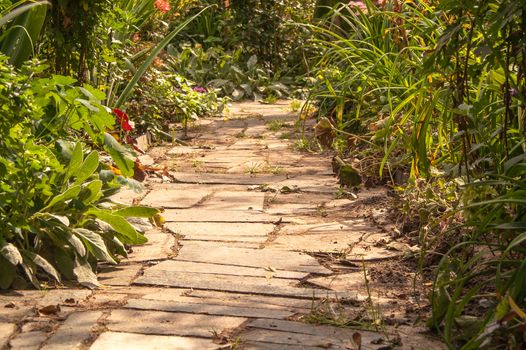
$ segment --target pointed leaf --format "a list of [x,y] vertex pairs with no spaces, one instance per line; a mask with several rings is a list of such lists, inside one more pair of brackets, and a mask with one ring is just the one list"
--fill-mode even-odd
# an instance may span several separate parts
[[98,234],[92,231],[85,229],[79,228],[73,230],[75,234],[79,236],[85,243],[89,250],[98,260],[102,260],[108,262],[112,264],[117,264],[113,258],[108,251],[105,243],[102,237]]

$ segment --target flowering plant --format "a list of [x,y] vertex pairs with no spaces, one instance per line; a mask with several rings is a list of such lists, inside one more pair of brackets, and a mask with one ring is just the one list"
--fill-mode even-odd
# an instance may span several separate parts
[[156,0],[154,4],[157,9],[164,13],[168,12],[171,8],[169,2],[166,0]]

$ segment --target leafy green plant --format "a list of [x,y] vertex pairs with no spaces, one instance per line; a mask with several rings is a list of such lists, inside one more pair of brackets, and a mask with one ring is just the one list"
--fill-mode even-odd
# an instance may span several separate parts
[[[116,263],[119,256],[126,256],[125,244],[141,244],[147,240],[125,219],[131,216],[150,217],[158,213],[156,209],[143,207],[124,208],[109,201],[109,197],[119,189],[121,183],[133,182],[117,174],[109,160],[103,161],[97,150],[90,150],[104,147],[116,158],[126,163],[120,149],[111,148],[113,137],[104,131],[113,128],[114,118],[100,103],[96,90],[86,85],[82,87],[71,86],[76,80],[67,77],[33,78],[31,74],[20,74],[7,64],[6,56],[0,56],[0,86],[3,117],[0,123],[0,131],[3,136],[0,142],[0,237],[0,288],[23,285],[24,278],[38,288],[42,280],[51,278],[59,282],[64,277],[77,280],[82,284],[91,288],[98,285],[94,272],[98,261]],[[29,72],[42,74],[42,66],[23,68]]]

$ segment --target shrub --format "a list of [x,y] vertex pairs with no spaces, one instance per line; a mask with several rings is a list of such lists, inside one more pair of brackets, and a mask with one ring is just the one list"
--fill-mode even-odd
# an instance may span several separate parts
[[[59,282],[62,277],[73,279],[88,287],[94,287],[98,284],[94,272],[98,261],[115,264],[120,256],[126,256],[125,244],[139,244],[147,241],[125,218],[131,216],[150,217],[158,213],[154,208],[138,207],[125,208],[111,203],[108,197],[119,189],[119,182],[131,182],[117,173],[133,174],[133,161],[127,149],[117,143],[107,131],[113,128],[114,118],[100,103],[100,92],[86,85],[74,87],[75,79],[61,76],[40,77],[45,67],[36,65],[25,68],[24,73],[18,73],[6,63],[7,58],[0,55],[0,106],[3,116],[0,122],[0,176],[2,180],[0,184],[0,288],[20,286],[24,278],[38,288],[44,279],[51,278]],[[110,153],[122,170],[114,168],[109,160],[102,161],[99,150],[103,147]]]

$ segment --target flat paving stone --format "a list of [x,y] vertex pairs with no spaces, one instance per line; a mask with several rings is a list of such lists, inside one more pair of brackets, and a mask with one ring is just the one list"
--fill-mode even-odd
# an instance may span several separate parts
[[138,278],[134,283],[138,285],[168,286],[173,287],[209,290],[277,296],[286,296],[298,298],[318,298],[330,296],[334,296],[333,292],[321,289],[314,289],[297,287],[293,286],[299,281],[274,278],[251,277],[247,276],[241,277],[229,275],[205,274],[186,273],[165,271],[149,271],[147,270],[144,275]]
[[17,327],[16,328],[16,324],[0,322],[0,349],[5,347],[8,344],[9,338],[15,331]]
[[110,197],[111,200],[118,203],[127,205],[131,205],[135,202],[138,201],[148,193],[144,190],[140,192],[125,188],[122,188],[119,192],[114,195]]
[[195,242],[191,244],[186,243],[184,247],[179,253],[177,260],[241,266],[261,268],[273,268],[279,270],[304,272],[322,274],[331,274],[332,272],[319,264],[317,260],[306,254],[281,250],[267,249],[252,249],[221,247],[204,251],[202,244]]
[[87,299],[88,297],[92,295],[92,291],[85,289],[71,289],[53,289],[47,290],[44,294],[43,298],[38,301],[37,306],[42,307],[51,305],[64,304],[70,305],[72,304],[65,301],[67,300],[73,300],[77,303],[81,303]]
[[[252,342],[273,344],[275,348],[282,348],[285,346],[292,345],[306,347],[328,349],[352,349],[353,344],[349,341],[346,344],[339,341],[325,337],[307,334],[302,334],[276,331],[272,331],[260,329],[252,329],[244,332],[239,336],[242,342]],[[372,349],[368,347],[363,347],[360,349]]]
[[[427,331],[421,327],[414,326],[410,327],[401,326],[396,328],[389,328],[385,331],[379,332],[358,329],[342,328],[324,325],[311,325],[298,322],[283,320],[255,319],[246,324],[248,331],[254,330],[273,331],[268,333],[264,332],[259,332],[250,334],[245,338],[244,334],[240,334],[242,339],[251,339],[269,342],[291,344],[305,339],[304,345],[308,345],[309,342],[320,340],[323,342],[328,341],[336,348],[343,345],[342,349],[349,349],[349,341],[354,333],[359,332],[362,338],[362,349],[382,349],[388,341],[386,341],[382,344],[375,344],[381,339],[387,340],[386,336],[392,337],[398,334],[402,337],[402,345],[399,349],[408,350],[420,349],[431,350],[446,349],[445,345],[423,332]],[[310,335],[312,337],[302,338],[306,335]],[[287,333],[291,339],[287,339]],[[350,347],[351,350],[357,347]]]
[[158,231],[148,231],[145,235],[149,241],[143,245],[134,246],[133,251],[128,257],[127,261],[134,262],[141,262],[145,261],[165,259],[174,253],[171,248],[176,244],[175,237],[169,233]]
[[236,210],[249,210],[262,211],[264,203],[265,195],[264,193],[231,191],[220,191],[215,193],[199,207],[199,208],[210,210],[223,210],[227,211]]
[[238,327],[247,320],[246,318],[221,316],[214,316],[195,314],[166,312],[160,311],[150,311],[126,309],[117,309],[112,311],[107,321],[107,328],[112,331],[146,334],[151,335],[173,335],[184,336],[211,337],[214,332],[220,333],[226,329],[233,329]]
[[299,279],[306,278],[309,274],[305,272],[287,271],[272,269],[256,268],[239,266],[225,265],[204,263],[200,263],[184,261],[169,260],[160,263],[147,269],[146,272],[153,271],[182,272],[191,273],[219,274],[222,275],[232,275],[241,277],[246,276],[272,278]]
[[276,249],[283,249],[297,251],[320,252],[341,252],[350,249],[354,244],[358,243],[363,235],[363,233],[357,232],[340,232],[342,233],[330,234],[319,234],[297,235],[287,235],[279,236],[267,246]]
[[76,312],[70,315],[60,327],[48,340],[41,350],[59,350],[80,349],[83,342],[91,336],[90,331],[96,326],[99,319],[103,313],[102,311],[87,311],[83,312]]
[[[250,223],[272,223],[277,221],[280,217],[268,215],[257,211],[242,211],[234,210],[228,211],[199,209],[186,210],[168,209],[162,214],[166,221],[171,222],[219,222]],[[282,221],[289,222],[284,217]]]
[[363,272],[353,272],[351,273],[341,274],[333,276],[325,277],[321,277],[311,278],[306,281],[320,287],[340,292],[356,291],[362,293],[367,293]]
[[165,224],[165,227],[173,233],[184,235],[187,239],[200,239],[197,237],[228,237],[232,236],[247,237],[266,237],[273,232],[275,227],[273,224],[257,223],[223,223],[217,222],[213,223],[203,222],[170,222]]
[[155,189],[149,192],[141,202],[142,204],[154,207],[182,209],[192,208],[212,193],[208,189],[197,188],[190,190],[180,189],[182,188],[168,189],[164,188],[162,189]]
[[243,243],[252,243],[258,248],[263,243],[267,241],[267,237],[259,236],[239,236],[235,235],[231,236],[204,235],[195,235],[190,238],[184,238],[183,241],[191,241],[214,242],[220,242]]
[[248,323],[249,331],[246,333],[241,334],[241,338],[251,341],[258,341],[282,344],[291,344],[311,346],[316,346],[328,348],[343,349],[354,348],[351,342],[353,334],[357,332],[361,334],[362,338],[362,349],[379,349],[386,345],[384,344],[373,345],[370,341],[384,338],[384,334],[375,332],[356,329],[341,328],[323,325],[311,325],[298,322],[282,320],[272,320],[258,319]]
[[142,264],[134,264],[130,265],[107,266],[98,273],[98,280],[102,285],[121,286],[126,286],[131,285],[132,282],[142,268]]
[[125,306],[127,308],[145,310],[151,310],[197,314],[254,318],[286,319],[294,315],[295,312],[285,310],[242,306],[233,304],[228,305],[226,304],[213,303],[205,300],[198,302],[169,301],[145,299],[130,299]]
[[217,349],[217,345],[210,340],[198,338],[171,336],[151,335],[111,332],[105,332],[99,336],[90,348],[90,350],[127,349],[125,350],[208,350]]
[[202,154],[206,152],[209,152],[211,150],[204,149],[199,147],[191,146],[176,146],[172,148],[166,153],[169,156],[176,156],[191,155]]
[[241,294],[237,293],[203,290],[176,288],[165,288],[161,289],[153,288],[148,288],[152,291],[148,294],[143,294],[143,298],[147,299],[162,300],[184,300],[188,301],[192,299],[198,300],[217,301],[228,304],[232,303],[239,306],[251,307],[287,309],[296,310],[303,312],[310,311],[313,305],[312,300],[308,300],[282,297],[257,295],[251,294]]
[[316,347],[301,345],[283,344],[269,343],[254,341],[245,342],[241,345],[240,349],[245,350],[322,350],[327,349],[322,347]]
[[[47,333],[40,331],[34,331],[32,332],[24,332],[19,334],[14,338],[10,340],[9,344],[11,349],[18,350],[38,350],[43,342],[47,339]],[[1,343],[0,346],[1,349]]]
[[355,232],[360,232],[365,233],[378,232],[378,229],[362,219],[357,219],[353,220],[349,220],[338,222],[332,222],[301,225],[285,225],[280,230],[280,235],[316,234],[336,233]]
[[143,295],[142,298],[145,299],[193,303],[199,303],[204,302],[217,305],[223,305],[241,307],[259,308],[275,310],[286,310],[305,313],[310,311],[312,307],[312,301],[299,299],[289,298],[273,297],[261,295],[243,294],[205,290],[170,288],[165,288],[161,291]]
[[287,179],[286,175],[256,175],[256,176],[245,174],[234,176],[230,174],[190,173],[175,172],[170,173],[178,183],[201,184],[226,184],[249,185],[256,185],[277,183]]

